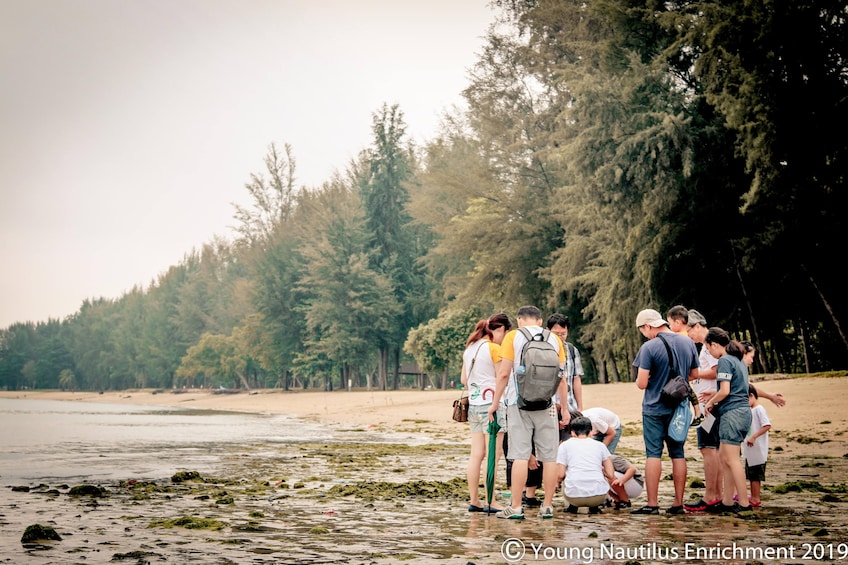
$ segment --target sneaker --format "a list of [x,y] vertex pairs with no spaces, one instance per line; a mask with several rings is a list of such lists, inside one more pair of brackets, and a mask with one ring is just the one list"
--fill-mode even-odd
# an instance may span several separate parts
[[592,507],[589,507],[589,514],[599,514],[603,513],[601,506],[596,506]]
[[674,515],[681,515],[686,513],[686,511],[682,505],[678,505],[680,506],[673,506],[667,509],[665,513],[667,514]]
[[709,507],[710,512],[722,514],[727,514],[732,513],[736,510],[734,505],[726,505],[721,502],[716,504]]
[[577,514],[578,512],[578,507],[572,504],[569,504],[568,507],[564,508],[563,511],[564,512],[573,514]]
[[706,503],[705,511],[708,513],[719,513],[723,511],[724,506],[720,498]]
[[506,507],[498,512],[494,515],[498,518],[511,519],[523,520],[525,517],[523,509],[516,510],[510,507]]
[[531,508],[537,508],[542,506],[542,502],[534,496],[529,498],[525,495],[522,495],[522,503],[524,507]]
[[698,427],[703,422],[704,418],[703,416],[698,416],[692,420],[690,427]]
[[539,513],[539,517],[545,519],[549,519],[554,517],[553,508],[549,506],[545,507],[542,507]]
[[659,515],[659,506],[648,506],[646,505],[641,508],[631,511],[631,514],[637,515]]
[[614,506],[615,510],[621,510],[627,508],[631,508],[632,505],[630,500],[626,500],[628,501],[620,501],[616,502]]
[[691,503],[684,503],[683,507],[684,507],[685,511],[690,512],[698,512],[703,511],[707,509],[707,502],[700,498],[697,502]]

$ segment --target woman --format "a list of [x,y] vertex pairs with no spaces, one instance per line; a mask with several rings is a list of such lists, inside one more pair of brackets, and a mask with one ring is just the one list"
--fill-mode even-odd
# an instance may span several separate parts
[[[488,436],[488,411],[494,391],[496,370],[501,358],[499,346],[505,334],[512,327],[506,314],[497,314],[486,320],[480,320],[467,340],[462,362],[461,383],[469,390],[469,407],[468,418],[471,434],[471,451],[467,467],[467,477],[470,499],[468,511],[493,513],[503,508],[495,503],[490,506],[482,504],[479,495],[479,487],[482,463],[487,454]],[[497,410],[498,422],[502,430],[498,435],[496,461],[500,460],[502,453],[502,438],[506,425],[506,408]]]
[[717,377],[718,390],[706,403],[706,410],[719,416],[719,457],[721,461],[724,484],[722,504],[718,511],[742,511],[751,510],[747,500],[734,503],[733,498],[734,492],[745,493],[747,488],[744,468],[741,461],[741,443],[745,440],[752,421],[748,395],[749,387],[747,366],[742,361],[745,351],[739,342],[731,340],[728,333],[720,328],[714,327],[709,329],[705,338],[705,346],[710,354],[718,360]]

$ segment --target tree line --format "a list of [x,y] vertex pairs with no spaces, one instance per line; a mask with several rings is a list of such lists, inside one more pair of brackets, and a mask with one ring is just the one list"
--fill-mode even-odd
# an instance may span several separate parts
[[[401,108],[385,104],[372,115],[372,144],[319,187],[298,187],[292,147],[270,145],[263,170],[248,177],[251,205],[235,208],[236,231],[232,238],[216,237],[151,282],[115,298],[89,299],[67,319],[16,323],[0,331],[0,387],[103,389],[197,386],[214,387],[443,387],[457,377],[464,342],[476,319],[531,303],[572,317],[572,337],[582,351],[589,382],[631,379],[631,363],[641,339],[633,324],[638,310],[684,304],[759,348],[757,371],[793,373],[847,367],[848,343],[843,322],[848,304],[837,275],[845,241],[848,8],[846,0],[785,3],[495,0],[493,21],[463,93],[466,107],[446,110],[439,133],[419,147],[409,141]],[[413,360],[420,374],[402,370]]]

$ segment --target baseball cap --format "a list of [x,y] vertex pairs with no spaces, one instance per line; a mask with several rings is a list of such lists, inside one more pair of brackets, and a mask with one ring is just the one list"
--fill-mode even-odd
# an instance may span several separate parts
[[699,324],[706,327],[707,324],[706,320],[702,314],[696,310],[690,308],[688,311],[687,325],[692,326]]
[[640,327],[643,325],[648,325],[654,327],[659,327],[663,325],[668,325],[668,321],[664,320],[659,312],[653,309],[644,309],[637,314],[636,321],[636,328]]

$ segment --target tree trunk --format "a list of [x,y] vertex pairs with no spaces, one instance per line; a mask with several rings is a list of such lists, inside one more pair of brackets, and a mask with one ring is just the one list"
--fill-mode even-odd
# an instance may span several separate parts
[[606,366],[604,360],[595,361],[595,365],[598,369],[598,379],[599,383],[604,384],[608,382],[608,378],[606,370]]
[[[760,338],[751,302],[748,296],[739,264],[736,258],[736,252],[731,244],[732,255],[733,254],[734,267],[739,283],[742,295],[745,302],[751,324],[753,341],[762,352],[762,341]],[[764,372],[768,372],[768,367],[764,360],[762,363]]]
[[399,380],[400,368],[400,348],[396,346],[393,349],[393,355],[394,359],[393,368],[393,379],[392,390],[398,390],[400,384]]
[[806,268],[802,262],[801,268],[808,277],[814,289],[820,298],[832,320],[847,350],[848,348],[848,338],[844,332],[830,304],[822,292],[821,292],[812,275]]
[[250,385],[249,385],[247,380],[243,373],[241,371],[237,371],[236,373],[242,384],[244,388],[248,391],[252,390],[251,389]]
[[609,357],[607,361],[609,365],[609,372],[611,376],[613,382],[617,383],[622,382],[621,377],[614,359]]
[[809,355],[807,343],[805,327],[802,321],[798,320],[799,333],[802,349],[803,358],[804,360],[805,372],[809,374],[811,372],[810,368]]

